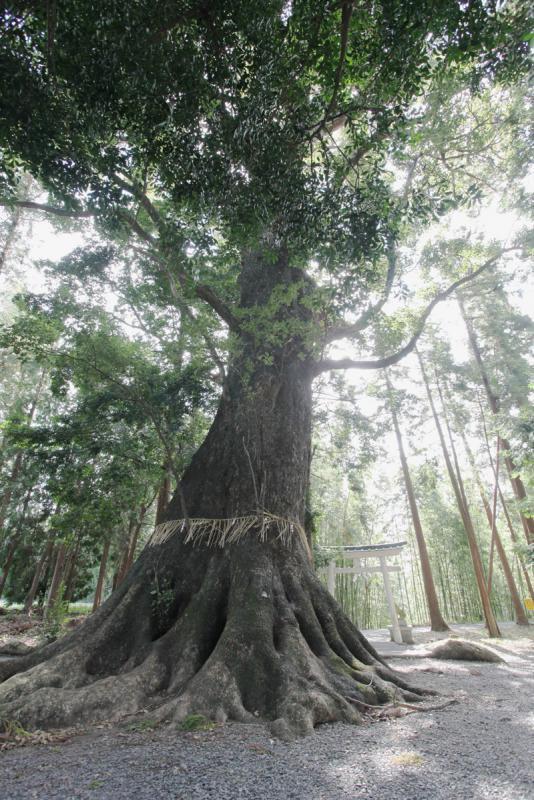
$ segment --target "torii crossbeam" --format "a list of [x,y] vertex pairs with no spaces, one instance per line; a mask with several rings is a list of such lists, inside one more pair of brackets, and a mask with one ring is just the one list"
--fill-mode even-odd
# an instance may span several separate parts
[[[355,546],[351,545],[324,547],[319,548],[327,554],[332,553],[326,568],[320,570],[327,575],[327,586],[331,594],[335,596],[336,574],[365,575],[378,572],[382,573],[384,584],[384,588],[392,626],[392,639],[400,645],[403,641],[393,595],[389,573],[400,571],[401,567],[394,565],[388,565],[387,558],[400,554],[407,541],[392,543],[383,543],[375,545]],[[342,558],[353,562],[351,566],[336,567],[336,558]],[[370,558],[379,560],[379,564],[369,565],[360,563]]]

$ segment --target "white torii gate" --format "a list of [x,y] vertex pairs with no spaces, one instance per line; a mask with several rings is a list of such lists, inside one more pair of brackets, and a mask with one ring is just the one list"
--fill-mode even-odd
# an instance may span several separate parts
[[[383,576],[384,586],[392,627],[392,639],[399,644],[403,642],[389,575],[390,572],[397,572],[402,569],[398,566],[387,564],[387,558],[401,553],[406,541],[394,543],[386,543],[364,546],[353,546],[321,547],[321,551],[333,551],[327,566],[320,571],[327,576],[327,584],[329,592],[335,596],[336,574],[349,574],[357,576],[380,572]],[[336,560],[339,556],[346,560],[352,560],[352,565],[347,567],[336,567]],[[378,559],[380,564],[368,566],[359,563],[369,558]]]

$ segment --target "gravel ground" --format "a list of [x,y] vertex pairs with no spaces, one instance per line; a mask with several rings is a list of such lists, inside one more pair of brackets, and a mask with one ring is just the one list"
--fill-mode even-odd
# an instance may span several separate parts
[[534,642],[530,631],[527,638],[500,641],[498,649],[507,663],[498,665],[402,658],[391,664],[413,682],[457,698],[459,702],[440,711],[413,714],[355,727],[341,724],[323,726],[313,735],[290,744],[271,739],[263,726],[230,724],[205,732],[188,733],[169,727],[142,731],[108,727],[97,728],[59,744],[25,746],[0,753],[0,799],[5,800],[85,800],[288,800],[357,800],[363,798],[386,800],[534,800]]

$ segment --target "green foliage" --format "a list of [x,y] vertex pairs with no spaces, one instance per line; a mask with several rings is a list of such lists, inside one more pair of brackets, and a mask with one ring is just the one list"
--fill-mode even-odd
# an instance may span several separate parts
[[[132,214],[149,235],[158,233],[162,255],[172,253],[189,277],[214,280],[213,259],[226,271],[229,249],[254,242],[267,228],[290,248],[297,259],[319,254],[330,272],[343,268],[347,288],[376,273],[371,264],[382,252],[387,233],[398,228],[400,212],[384,168],[385,157],[420,136],[412,106],[430,86],[441,86],[450,78],[473,87],[516,78],[527,66],[528,7],[521,2],[509,3],[396,0],[361,8],[351,17],[343,61],[339,69],[341,7],[311,0],[288,6],[277,0],[266,2],[191,3],[178,20],[167,2],[105,3],[97,9],[86,0],[75,0],[62,7],[61,22],[51,30],[49,16],[39,5],[28,10],[12,2],[2,12],[1,70],[9,77],[0,104],[2,151],[0,187],[8,198],[23,167],[33,173],[70,214],[84,209],[96,215],[112,237],[121,239]],[[333,143],[328,127],[343,113],[348,119],[342,146]],[[82,271],[96,277],[108,252],[83,265]],[[443,193],[429,201],[441,212]],[[145,187],[153,205],[138,201]],[[443,96],[434,105],[443,107]]]
[[326,552],[314,541],[312,547],[313,560],[314,566],[316,570],[326,567],[330,560],[330,559]]
[[0,715],[0,729],[5,736],[9,739],[22,738],[27,738],[31,736],[29,732],[25,730],[23,726],[17,720],[9,718],[5,718]]
[[179,724],[179,728],[184,731],[192,732],[195,731],[208,731],[212,729],[216,726],[214,722],[211,721],[201,714],[190,714]]
[[68,602],[64,600],[65,588],[63,583],[59,586],[56,598],[51,605],[47,608],[44,622],[43,631],[45,638],[50,642],[55,640],[61,635],[68,612]]
[[151,719],[142,719],[137,721],[130,723],[126,726],[126,730],[130,732],[145,732],[152,731],[160,724],[156,721]]
[[170,579],[160,575],[155,568],[151,591],[150,592],[153,613],[159,625],[163,625],[169,617],[175,600],[175,593]]

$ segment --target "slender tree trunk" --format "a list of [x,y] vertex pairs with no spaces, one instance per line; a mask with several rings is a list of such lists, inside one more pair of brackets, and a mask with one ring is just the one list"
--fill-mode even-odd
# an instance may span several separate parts
[[3,566],[3,572],[0,581],[0,597],[2,596],[13,561],[18,543],[21,537],[29,503],[34,487],[33,485],[27,489],[17,525],[7,550],[6,559]]
[[164,469],[164,478],[159,488],[157,496],[156,518],[155,523],[157,525],[164,521],[167,507],[170,499],[171,479],[171,473],[169,464],[165,464]]
[[124,569],[124,576],[125,576],[133,564],[139,538],[141,532],[145,514],[144,510],[143,515],[136,525],[129,543]]
[[53,606],[58,597],[61,584],[63,580],[66,554],[66,545],[62,542],[57,546],[55,564],[45,609],[45,614],[47,614]]
[[49,539],[36,566],[30,589],[25,599],[24,608],[25,613],[30,614],[32,609],[33,605],[38,589],[40,580],[44,569],[52,554],[53,548],[53,540]]
[[23,463],[23,452],[19,451],[16,455],[12,467],[11,472],[8,478],[6,487],[0,500],[0,536],[3,532],[7,514],[15,485],[22,471]]
[[[480,404],[482,427],[486,449],[490,466],[495,477],[496,483],[498,487],[498,493],[500,502],[512,540],[515,545],[519,545],[519,540],[513,525],[504,496],[496,478],[497,474],[497,470],[492,456],[488,434],[486,423],[482,406]],[[528,569],[522,556],[519,552],[517,556],[530,596],[534,599],[534,587]]]
[[490,528],[493,532],[495,539],[495,544],[501,563],[512,601],[517,625],[528,625],[529,622],[522,604],[510,564],[500,536],[497,527],[494,527],[494,520],[491,508],[482,490],[481,491],[481,497]]
[[[527,543],[534,542],[534,519],[524,515],[521,510],[521,505],[527,498],[523,482],[517,473],[517,469],[510,455],[511,449],[510,444],[507,439],[500,437],[500,445],[505,454],[504,458],[510,482],[515,496],[519,505],[519,512]],[[468,316],[461,297],[458,302],[467,331],[470,344],[475,360],[478,366],[490,409],[496,417],[500,411],[500,401],[493,390],[484,364],[474,328],[471,320]]]
[[[23,451],[18,451],[15,457],[7,485],[0,500],[0,535],[1,537],[5,522],[6,516],[15,486],[18,479],[21,474],[24,462],[24,455]],[[29,426],[32,423],[41,393],[44,381],[45,371],[44,366],[41,370],[37,387],[32,399],[28,412],[26,416],[26,421]]]
[[528,625],[529,623],[519,593],[508,558],[498,531],[494,521],[493,513],[486,495],[478,469],[473,455],[464,432],[462,430],[462,439],[479,491],[490,529],[494,533],[496,546],[512,601],[514,609],[517,624],[522,625]]
[[110,541],[108,538],[105,542],[101,558],[99,571],[92,610],[94,614],[101,604],[102,599],[102,595],[105,578],[108,559],[110,548]]
[[[454,470],[459,489],[465,511],[466,517],[469,523],[472,534],[473,542],[477,544],[477,552],[479,552],[478,545],[470,511],[459,461],[454,440],[452,433],[440,384],[438,377],[436,372],[436,383],[443,412],[443,416],[445,423],[452,453],[454,465]],[[485,584],[488,601],[491,608],[491,581],[489,577],[490,573],[488,571],[488,577]],[[482,576],[485,575],[482,568]],[[497,625],[495,620],[495,627]],[[500,631],[497,635],[500,635]]]
[[500,632],[491,605],[490,599],[488,594],[482,562],[474,529],[467,505],[466,499],[456,475],[449,455],[440,421],[436,410],[429,383],[421,356],[417,351],[420,366],[436,429],[438,433],[447,470],[465,530],[471,554],[477,585],[489,635],[493,637],[500,637]]
[[132,521],[127,542],[122,556],[120,564],[115,577],[115,587],[121,584],[125,577],[133,561],[133,557],[142,525],[142,518],[136,522]]
[[[114,577],[113,588],[116,588],[124,579],[133,563],[138,542],[146,514],[153,502],[154,498],[152,498],[147,506],[142,504],[137,521],[131,520],[129,534],[128,538],[119,567]],[[165,507],[169,504],[167,500]],[[158,492],[158,502],[160,498]]]
[[2,597],[5,587],[10,570],[13,562],[16,550],[17,543],[15,539],[13,539],[8,546],[3,566],[2,573],[0,577],[0,597]]
[[392,387],[389,376],[386,370],[385,374],[389,398],[389,407],[393,422],[406,492],[419,553],[424,588],[430,620],[431,630],[436,631],[448,631],[449,627],[443,618],[438,600],[427,547],[408,464],[392,392]]
[[64,580],[65,586],[64,599],[66,603],[71,603],[74,592],[77,575],[80,551],[81,549],[81,533],[77,539],[75,546],[71,551],[68,558],[68,562],[65,568],[65,576]]

